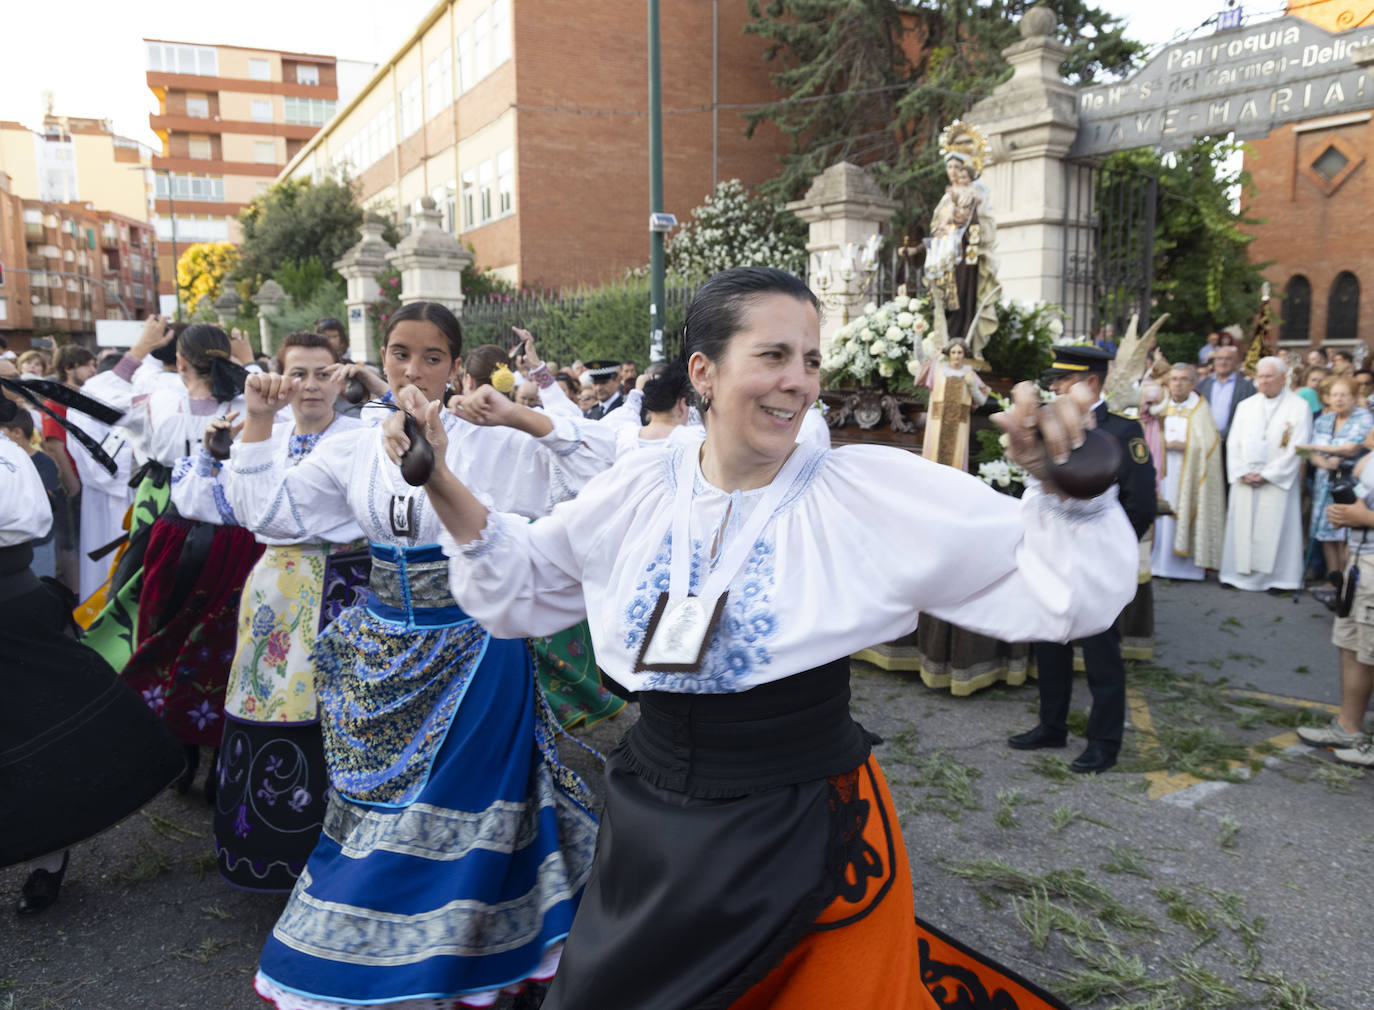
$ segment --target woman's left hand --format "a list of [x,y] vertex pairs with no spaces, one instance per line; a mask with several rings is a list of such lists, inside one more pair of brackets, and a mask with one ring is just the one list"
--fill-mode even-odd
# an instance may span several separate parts
[[1026,469],[1038,479],[1045,480],[1050,463],[1061,464],[1067,461],[1069,453],[1083,444],[1085,430],[1095,426],[1092,409],[1095,398],[1086,383],[1077,383],[1064,395],[1042,406],[1036,385],[1030,382],[1022,382],[1013,387],[1010,410],[994,414],[991,418],[1008,437],[1007,458]]
[[481,426],[509,426],[516,417],[516,405],[506,396],[489,385],[483,385],[469,394],[452,398],[450,409],[454,414],[473,424]]

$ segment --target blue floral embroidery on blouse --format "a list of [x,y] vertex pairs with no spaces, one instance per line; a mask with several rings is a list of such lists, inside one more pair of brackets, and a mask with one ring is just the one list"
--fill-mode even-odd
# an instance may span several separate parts
[[289,437],[287,449],[288,465],[295,465],[307,456],[316,447],[323,436],[323,431],[318,433],[298,434],[293,433]]
[[[740,576],[731,588],[721,623],[714,633],[700,671],[691,674],[647,673],[644,690],[660,690],[681,693],[727,693],[739,690],[741,683],[772,660],[767,644],[777,633],[778,621],[771,602],[775,547],[766,535],[756,541]],[[624,612],[625,646],[629,652],[638,653],[660,593],[667,593],[670,579],[671,535],[669,531]],[[703,542],[693,540],[690,591],[697,591],[702,560]]]

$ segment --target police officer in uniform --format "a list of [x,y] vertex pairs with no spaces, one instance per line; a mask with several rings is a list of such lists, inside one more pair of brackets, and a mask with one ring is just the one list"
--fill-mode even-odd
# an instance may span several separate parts
[[[1064,748],[1067,741],[1067,720],[1072,692],[1074,645],[1081,645],[1092,702],[1087,728],[1088,747],[1069,765],[1074,772],[1102,772],[1115,765],[1123,734],[1125,711],[1125,672],[1122,658],[1119,627],[1114,626],[1101,634],[1066,644],[1039,642],[1034,645],[1039,691],[1039,723],[1031,730],[1011,737],[1007,744],[1016,749]],[[1054,362],[1043,378],[1057,395],[1064,395],[1073,384],[1087,383],[1097,397],[1094,412],[1097,428],[1115,437],[1124,450],[1116,481],[1120,501],[1138,537],[1142,537],[1152,524],[1156,508],[1153,462],[1138,422],[1109,412],[1100,394],[1113,353],[1091,346],[1057,346],[1053,348]]]
[[620,362],[608,360],[596,360],[587,362],[586,372],[591,378],[595,394],[598,402],[590,409],[583,414],[589,420],[600,420],[612,411],[624,405],[625,400],[620,387]]

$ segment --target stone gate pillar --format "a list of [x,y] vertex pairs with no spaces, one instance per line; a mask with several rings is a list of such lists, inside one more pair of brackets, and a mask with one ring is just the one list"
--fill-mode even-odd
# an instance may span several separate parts
[[990,163],[981,177],[991,194],[992,212],[997,225],[998,278],[1003,287],[1001,298],[1060,303],[1063,299],[1067,155],[1078,133],[1077,90],[1061,79],[1059,67],[1070,51],[1053,37],[1058,18],[1048,7],[1037,6],[1028,11],[1019,24],[1022,39],[1002,52],[1014,69],[1013,76],[974,106],[963,119],[980,127],[989,141]]
[[[874,296],[869,289],[873,274],[864,272],[859,253],[874,235],[883,235],[898,204],[884,195],[870,175],[860,166],[845,162],[834,165],[817,176],[802,199],[785,206],[809,225],[807,249],[811,268],[808,273],[808,282],[826,310],[821,323],[821,350],[826,353],[835,334],[863,303]],[[847,279],[835,265],[838,258],[852,259],[853,275]]]
[[378,356],[376,325],[367,311],[368,305],[377,300],[380,293],[377,276],[386,266],[392,248],[382,236],[387,222],[373,211],[364,215],[360,240],[332,265],[346,281],[346,299],[349,348],[351,359],[356,362],[376,361]]
[[259,309],[260,342],[261,352],[267,355],[274,355],[279,341],[274,333],[274,322],[286,305],[288,297],[284,290],[274,279],[268,279],[259,288],[253,299]]
[[386,259],[401,272],[401,300],[404,305],[419,301],[439,301],[460,317],[465,299],[462,292],[461,273],[474,257],[441,227],[442,215],[431,196],[421,200],[413,230]]

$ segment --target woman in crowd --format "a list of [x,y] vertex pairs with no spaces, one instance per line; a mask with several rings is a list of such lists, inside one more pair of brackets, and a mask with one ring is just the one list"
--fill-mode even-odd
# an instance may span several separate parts
[[1315,468],[1311,494],[1310,538],[1321,544],[1327,570],[1331,572],[1345,571],[1346,530],[1333,527],[1327,517],[1327,507],[1332,503],[1330,487],[1331,475],[1343,460],[1350,458],[1362,451],[1362,443],[1374,424],[1374,414],[1357,402],[1353,377],[1339,375],[1328,379],[1321,385],[1321,395],[1328,410],[1318,416],[1313,427],[1313,442],[1297,448],[1307,452],[1309,460]]
[[[426,999],[425,1007],[490,1006],[502,990],[551,976],[590,866],[596,826],[584,785],[557,762],[554,723],[541,699],[525,641],[496,639],[453,602],[438,541],[441,525],[410,461],[404,471],[386,458],[380,430],[371,427],[325,440],[298,466],[285,468],[270,441],[272,415],[291,395],[292,379],[273,375],[249,380],[246,424],[222,478],[237,517],[266,537],[301,540],[355,521],[372,544],[371,592],[365,605],[347,609],[317,639],[313,660],[332,790],[322,836],[263,952],[255,987],[266,1000],[291,1010]],[[483,428],[445,411],[449,453],[444,467],[461,471],[500,507],[533,519],[569,497],[606,463],[584,443],[597,441],[596,426],[520,407],[484,386],[463,402],[477,416],[495,410],[520,430]],[[437,303],[419,302],[393,314],[383,339],[383,366],[392,393],[439,401],[462,368],[461,328],[451,312]]]
[[[98,655],[72,638],[68,604],[31,572],[32,544],[49,534],[53,516],[42,482],[25,449],[0,436],[0,610],[0,654],[6,656],[0,722],[0,868],[31,860],[16,910],[25,915],[40,911],[56,901],[69,862],[66,848],[105,829],[154,798],[182,769],[181,754],[164,726]],[[0,429],[8,426],[21,406],[0,396]]]
[[[642,448],[657,448],[698,441],[705,435],[699,420],[694,424],[689,423],[691,388],[685,364],[678,359],[661,368],[652,365],[637,381],[636,389],[628,395],[624,409],[612,412],[602,423],[612,425],[616,432],[616,459]],[[639,423],[647,415],[645,423]]]
[[[257,536],[265,550],[246,581],[239,606],[237,647],[226,686],[214,825],[217,866],[222,877],[233,886],[259,891],[290,891],[316,844],[324,816],[328,784],[310,654],[317,635],[342,609],[330,605],[326,585],[330,556],[341,545],[351,545],[363,535],[352,519],[304,542]],[[274,424],[270,440],[277,463],[285,469],[300,464],[320,442],[363,427],[363,422],[334,413],[341,389],[336,345],[323,335],[301,332],[287,335],[277,353],[284,376],[297,382],[290,404],[293,420]],[[212,420],[191,473],[180,474],[171,498],[179,514],[190,520],[238,525],[219,479],[221,465],[207,449],[216,431],[233,426],[233,417]]]
[[[453,596],[496,635],[536,635],[587,615],[602,668],[640,696],[641,718],[606,763],[607,798],[595,868],[545,1007],[549,1010],[640,1008],[838,1006],[854,1008],[934,1007],[920,975],[909,869],[892,802],[864,731],[848,715],[848,656],[859,648],[911,632],[921,610],[1007,640],[1081,637],[1106,628],[1135,591],[1137,546],[1113,491],[1091,502],[1061,501],[1033,485],[1020,502],[995,493],[973,477],[893,449],[855,445],[834,451],[796,441],[803,414],[819,395],[818,302],[801,280],[769,268],[736,268],[713,277],[686,312],[687,369],[706,420],[705,442],[630,455],[545,519],[529,524],[487,508],[448,466],[437,465],[426,489],[444,524]],[[1020,388],[1004,425],[1012,458],[1043,474],[1046,452],[1061,459],[1080,438],[1087,403],[1064,397],[1040,412],[1034,389]],[[424,434],[441,460],[451,459],[437,401],[423,406],[418,389],[401,401],[424,415]],[[400,424],[384,423],[393,454],[411,446]]]
[[[187,751],[187,773],[180,786],[189,788],[202,746],[217,748],[222,736],[224,691],[236,644],[237,617],[241,590],[262,549],[247,529],[219,521],[195,521],[168,509],[155,522],[150,531],[137,610],[137,637],[134,651],[122,672],[124,677],[164,719]],[[244,368],[231,358],[230,337],[216,325],[196,323],[177,336],[177,366],[185,392],[160,388],[150,395],[145,406],[150,459],[173,469],[172,486],[196,465],[192,459],[211,420],[243,409]],[[213,769],[204,782],[207,799],[214,797],[215,779]]]

